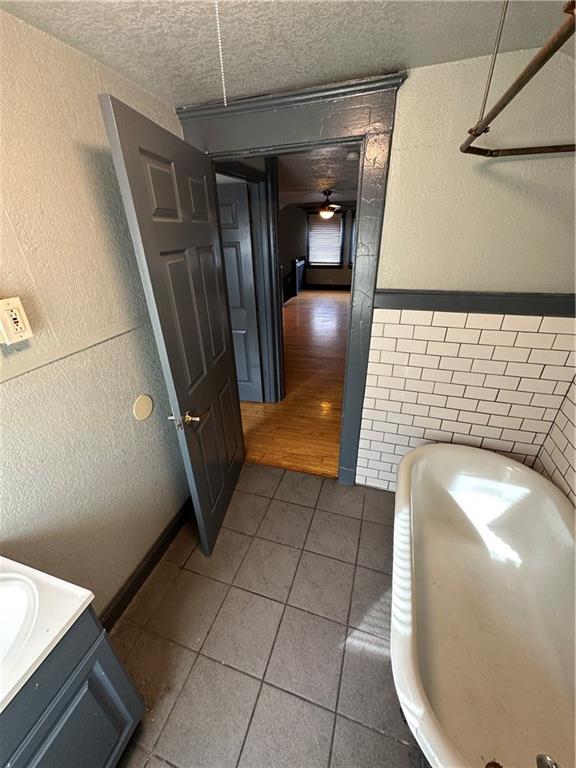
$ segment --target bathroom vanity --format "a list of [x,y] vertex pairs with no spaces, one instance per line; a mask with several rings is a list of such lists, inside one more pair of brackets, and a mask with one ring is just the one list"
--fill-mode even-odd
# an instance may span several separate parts
[[42,768],[111,768],[116,765],[142,715],[143,704],[90,605],[93,599],[91,592],[0,556],[0,765],[15,768],[34,766]]

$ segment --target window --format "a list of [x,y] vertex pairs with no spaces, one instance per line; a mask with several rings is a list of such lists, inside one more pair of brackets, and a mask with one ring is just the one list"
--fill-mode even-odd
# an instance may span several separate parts
[[342,249],[342,214],[336,212],[331,219],[323,219],[317,214],[310,214],[308,218],[308,261],[311,266],[340,266]]

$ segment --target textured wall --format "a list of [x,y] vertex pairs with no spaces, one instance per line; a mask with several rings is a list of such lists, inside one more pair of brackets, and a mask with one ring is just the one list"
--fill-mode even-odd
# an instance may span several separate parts
[[[380,288],[562,292],[574,287],[574,155],[542,156],[500,159],[485,159],[461,154],[458,149],[478,115],[489,62],[487,57],[413,69],[398,94],[378,281]],[[574,63],[566,54],[556,55],[494,123],[488,135],[479,140],[478,144],[493,147],[573,142],[574,132]],[[533,52],[504,53],[498,60],[488,103],[493,103],[527,62]]]
[[[427,443],[444,442],[476,446],[503,453],[532,466],[553,425],[560,417],[558,413],[575,373],[575,324],[572,318],[378,309],[374,313],[356,482],[394,490],[397,466],[403,455],[413,448]],[[561,474],[568,479],[570,471],[562,463]],[[574,473],[573,455],[565,457]],[[573,406],[569,401],[565,406],[566,416]]]
[[[74,50],[6,14],[0,13],[1,54],[0,69],[2,146],[1,161],[3,261],[1,278],[3,295],[21,295],[36,336],[27,343],[2,351],[2,526],[2,553],[91,588],[97,594],[96,607],[101,609],[121,585],[186,498],[186,486],[176,441],[165,416],[169,410],[97,99],[99,93],[110,92],[179,135],[179,123],[172,109],[124,78]],[[141,392],[151,393],[157,406],[153,418],[139,424],[131,414],[132,401]]]
[[551,479],[576,505],[576,384],[573,380],[560,408],[557,413],[553,424],[538,454],[534,467],[543,474]]
[[278,221],[279,253],[280,261],[284,268],[284,275],[288,274],[291,270],[291,263],[293,259],[306,259],[307,253],[307,213],[298,205],[288,205],[280,210]]

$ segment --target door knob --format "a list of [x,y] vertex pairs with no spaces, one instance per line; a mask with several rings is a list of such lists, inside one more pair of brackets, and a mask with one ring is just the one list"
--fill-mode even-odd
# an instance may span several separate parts
[[208,409],[200,415],[193,415],[190,411],[186,411],[181,420],[177,418],[172,414],[167,419],[174,421],[176,428],[180,430],[184,429],[184,425],[191,426],[196,425],[203,421],[208,414]]
[[191,426],[202,422],[207,415],[208,411],[204,411],[201,415],[193,415],[190,411],[186,411],[183,417],[183,423],[188,426]]

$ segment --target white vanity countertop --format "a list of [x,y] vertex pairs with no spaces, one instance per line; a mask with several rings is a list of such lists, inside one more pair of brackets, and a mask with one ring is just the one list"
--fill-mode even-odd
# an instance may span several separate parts
[[0,713],[4,709],[53,649],[95,597],[90,591],[19,563],[0,556]]

